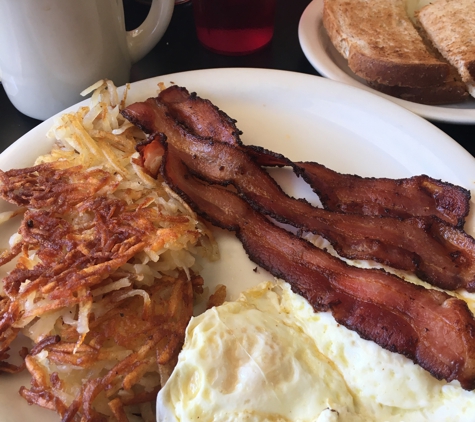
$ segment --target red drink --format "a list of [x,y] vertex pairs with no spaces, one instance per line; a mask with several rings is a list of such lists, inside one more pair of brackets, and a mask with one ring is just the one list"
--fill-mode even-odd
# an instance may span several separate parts
[[192,0],[198,38],[203,45],[213,51],[224,54],[237,55],[250,53],[263,47],[271,41],[273,35],[276,0]]

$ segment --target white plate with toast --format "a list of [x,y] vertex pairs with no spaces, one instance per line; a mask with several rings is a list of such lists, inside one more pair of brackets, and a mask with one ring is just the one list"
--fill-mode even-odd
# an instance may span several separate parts
[[[259,145],[282,153],[293,160],[310,160],[317,161],[337,171],[375,177],[406,177],[424,173],[471,189],[474,198],[475,160],[462,147],[430,123],[399,106],[375,95],[344,84],[326,79],[298,73],[263,69],[210,69],[168,75],[133,83],[127,98],[128,102],[141,101],[156,95],[158,82],[162,82],[167,86],[173,82],[211,101],[237,121],[237,127],[243,131],[243,143]],[[231,234],[215,230],[221,253],[221,260],[205,266],[202,273],[211,291],[220,282],[228,286],[228,299],[235,300],[241,291],[271,277],[257,267],[247,257],[238,241]],[[27,404],[18,393],[20,385],[29,385],[28,373],[16,376],[0,375],[0,422],[16,422],[28,420],[56,421],[60,418],[52,412]],[[48,152],[53,142],[45,136],[53,121],[51,117],[18,140],[0,155],[0,170],[31,166],[37,157]],[[312,191],[290,172],[275,174],[284,189],[295,196],[305,197],[312,202],[316,199]],[[0,248],[8,245],[9,234],[2,224],[0,231]],[[465,229],[473,234],[473,212]],[[0,200],[0,212],[11,208]],[[4,274],[0,268],[0,279]]]
[[407,101],[384,94],[368,86],[364,80],[353,73],[349,68],[346,61],[333,46],[322,23],[323,0],[313,0],[307,7],[302,15],[299,23],[298,34],[301,47],[306,57],[312,65],[322,76],[354,86],[374,93],[382,97],[390,100],[429,120],[449,123],[466,124],[475,124],[475,99],[471,98],[463,103],[439,106],[425,105]]

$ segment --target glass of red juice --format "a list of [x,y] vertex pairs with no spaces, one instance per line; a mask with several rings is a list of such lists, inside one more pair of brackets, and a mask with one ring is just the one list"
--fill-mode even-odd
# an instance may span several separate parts
[[274,19],[276,4],[276,0],[192,0],[195,21],[198,39],[207,48],[218,53],[230,55],[241,55],[251,53],[267,45],[272,39],[274,28]]

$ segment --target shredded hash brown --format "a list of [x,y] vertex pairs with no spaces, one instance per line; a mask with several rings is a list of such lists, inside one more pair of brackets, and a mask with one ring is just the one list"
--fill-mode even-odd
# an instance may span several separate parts
[[[119,115],[119,111],[125,104],[127,89],[120,101],[115,86],[109,81],[101,81],[94,85],[90,105],[60,117],[48,135],[56,141],[51,153],[39,158],[33,167],[0,172],[0,197],[18,206],[18,211],[0,214],[0,222],[5,221],[22,211],[23,217],[19,230],[10,240],[10,248],[0,254],[0,267],[13,260],[14,268],[3,278],[0,290],[0,372],[17,373],[26,367],[32,376],[31,387],[22,386],[20,393],[28,402],[56,411],[64,421],[135,420],[155,421],[154,402],[157,393],[171,373],[184,340],[185,329],[193,311],[193,294],[204,291],[196,258],[202,256],[213,260],[218,258],[217,246],[210,232],[182,200],[169,189],[160,178],[154,180],[138,163],[135,147],[145,135]],[[25,364],[15,365],[8,361],[10,346],[20,333],[34,342],[30,350],[19,350]],[[221,290],[212,302],[223,302],[226,292]]]

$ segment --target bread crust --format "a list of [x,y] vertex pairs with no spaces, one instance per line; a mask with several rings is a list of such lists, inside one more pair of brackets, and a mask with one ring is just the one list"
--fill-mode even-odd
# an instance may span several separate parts
[[408,87],[392,86],[368,82],[368,85],[377,90],[386,94],[409,101],[429,105],[440,105],[457,103],[465,101],[469,96],[465,84],[460,81],[455,81],[452,83],[447,83],[442,85],[423,88]]
[[431,63],[421,62],[417,63],[397,62],[388,58],[381,58],[369,57],[357,49],[350,49],[348,60],[348,64],[350,68],[354,73],[368,81],[391,86],[418,88],[426,88],[444,84],[449,76],[450,68],[446,63]]
[[404,87],[430,87],[444,84],[449,77],[451,69],[450,65],[436,57],[428,51],[421,37],[406,14],[405,0],[324,0],[323,17],[323,24],[334,46],[348,61],[349,68],[357,75],[372,83]]

